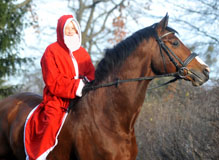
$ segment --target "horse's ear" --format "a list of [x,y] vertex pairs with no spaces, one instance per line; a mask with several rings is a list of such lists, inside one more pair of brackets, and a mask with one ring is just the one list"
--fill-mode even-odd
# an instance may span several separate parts
[[169,17],[167,12],[166,15],[158,24],[156,28],[157,32],[158,32],[158,34],[163,32],[166,28],[168,24],[168,21]]

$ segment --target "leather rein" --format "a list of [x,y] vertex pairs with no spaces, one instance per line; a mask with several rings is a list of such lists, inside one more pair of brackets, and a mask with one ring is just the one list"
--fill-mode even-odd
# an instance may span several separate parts
[[[90,90],[94,90],[100,88],[112,86],[118,86],[118,84],[127,82],[131,82],[147,80],[152,80],[156,78],[169,77],[174,77],[174,78],[158,86],[147,89],[147,90],[152,89],[154,89],[168,84],[176,81],[176,80],[185,78],[186,75],[190,73],[191,73],[195,74],[192,72],[186,67],[198,54],[197,54],[193,52],[190,55],[184,62],[162,41],[162,38],[170,34],[174,34],[174,32],[169,32],[165,34],[159,37],[158,37],[157,33],[155,36],[156,40],[158,43],[160,49],[160,53],[162,57],[164,66],[165,72],[167,72],[166,67],[163,51],[164,50],[167,55],[169,59],[174,65],[176,68],[177,72],[172,73],[168,73],[160,75],[144,77],[135,78],[120,80],[121,79],[116,79],[115,81],[104,84],[101,84],[93,86],[89,86],[85,87],[86,92],[87,91]],[[175,60],[175,59],[182,65],[180,67]]]

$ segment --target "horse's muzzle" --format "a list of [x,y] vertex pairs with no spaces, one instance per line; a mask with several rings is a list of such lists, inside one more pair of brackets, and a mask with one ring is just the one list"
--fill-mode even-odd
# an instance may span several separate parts
[[190,69],[190,71],[186,77],[188,81],[189,80],[192,82],[193,86],[200,86],[209,80],[209,77],[210,69],[207,67],[205,68],[200,72],[200,71],[193,70],[195,69]]

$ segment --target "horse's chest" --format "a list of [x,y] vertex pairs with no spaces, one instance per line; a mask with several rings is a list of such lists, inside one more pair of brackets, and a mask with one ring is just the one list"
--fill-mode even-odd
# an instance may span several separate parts
[[[81,155],[83,157],[82,160],[88,158],[89,156],[89,160],[131,160],[135,159],[136,155],[137,155],[137,146],[135,141],[133,141],[131,137],[129,138],[125,138],[117,136],[115,136],[97,135],[92,137],[91,137],[90,141],[85,142],[86,146],[80,148],[87,148],[84,150],[82,150]],[[136,151],[136,152],[132,152],[135,151]]]

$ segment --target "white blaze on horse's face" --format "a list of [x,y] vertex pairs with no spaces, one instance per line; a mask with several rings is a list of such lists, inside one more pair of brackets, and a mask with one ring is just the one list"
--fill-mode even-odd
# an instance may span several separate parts
[[197,57],[194,58],[200,63],[200,64],[208,66],[207,65],[198,55]]
[[201,64],[207,66],[207,68],[206,68],[210,73],[210,69],[208,65],[198,56],[194,58]]

